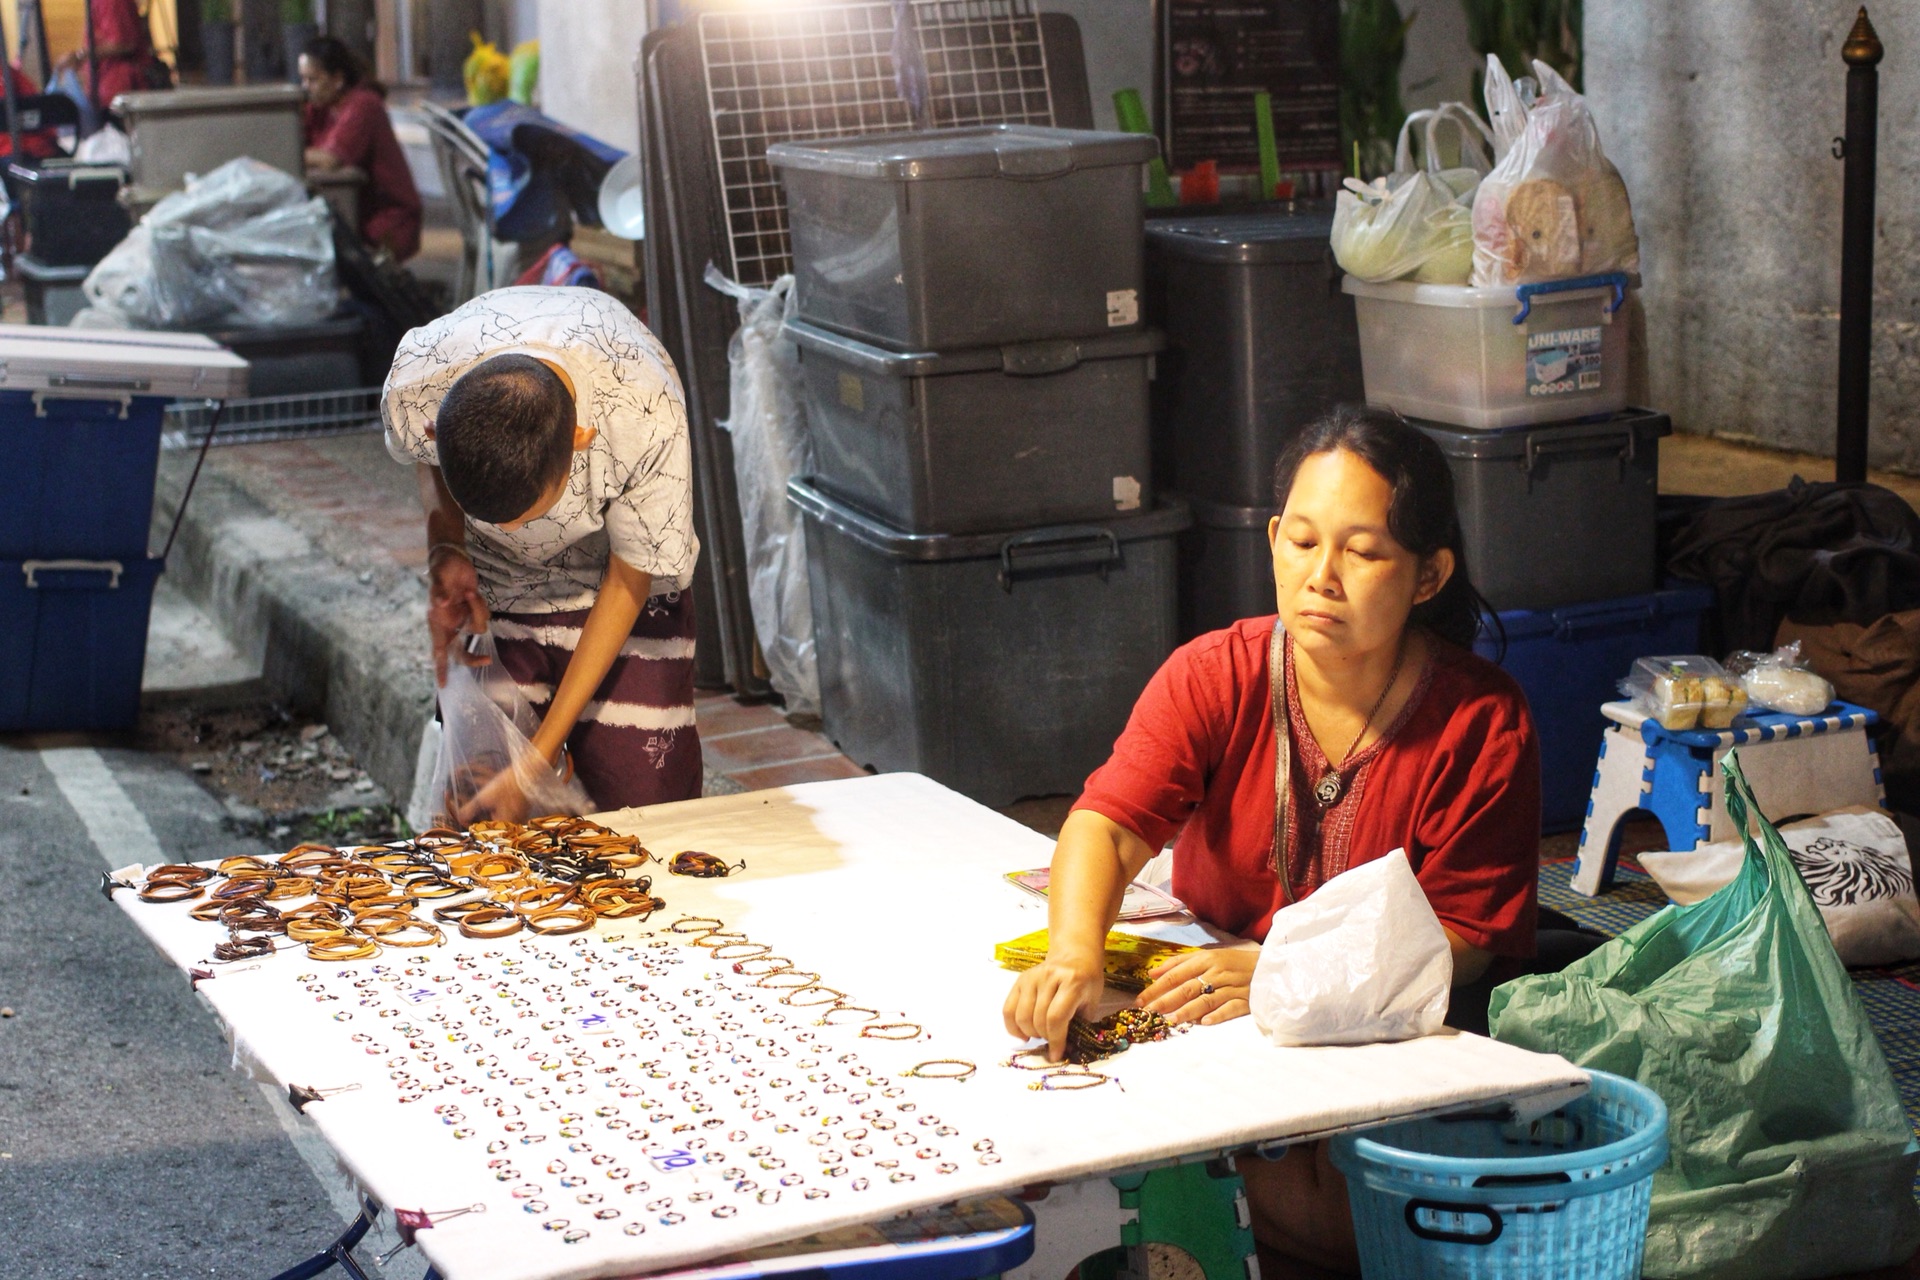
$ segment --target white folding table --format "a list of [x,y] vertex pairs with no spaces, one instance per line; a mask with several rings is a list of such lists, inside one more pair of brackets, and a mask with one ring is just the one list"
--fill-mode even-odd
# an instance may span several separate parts
[[[330,967],[293,948],[260,961],[210,965],[217,928],[188,918],[189,904],[150,905],[123,891],[115,899],[174,964],[216,974],[198,985],[232,1037],[236,1066],[276,1084],[323,1091],[304,1111],[366,1194],[384,1206],[437,1212],[484,1203],[487,1211],[445,1218],[418,1234],[419,1247],[445,1280],[574,1280],[657,1271],[960,1199],[1200,1159],[1497,1101],[1538,1115],[1583,1092],[1587,1076],[1561,1059],[1454,1032],[1397,1044],[1301,1050],[1273,1047],[1246,1018],[1138,1046],[1101,1065],[1117,1086],[1036,1092],[1033,1073],[1003,1065],[1018,1045],[1004,1033],[1000,1008],[1012,975],[995,964],[993,945],[1045,924],[1044,904],[1003,881],[1004,873],[1044,865],[1052,848],[1045,838],[919,775],[898,774],[718,797],[599,816],[612,829],[637,834],[662,861],[690,848],[746,865],[725,879],[689,880],[649,867],[665,907],[646,922],[602,922],[599,936],[471,941]],[[576,1071],[573,1126],[533,1153],[495,1137],[518,1182],[491,1173],[477,1094],[505,1089],[518,1061],[590,1048],[589,1061],[650,1057],[654,1093],[696,1086],[726,1123],[699,1132],[729,1150],[711,1164],[662,1161],[666,1126],[643,1148],[596,1127],[623,1122],[611,1085]],[[925,1028],[921,1039],[897,1042],[859,1036],[859,1019],[820,1027],[812,1009],[784,1008],[669,926],[708,917],[788,958],[857,1005]],[[914,1130],[926,1153],[893,1176],[825,1177],[809,1160],[809,1126],[834,1123],[828,1142],[882,1107],[940,1127]],[[580,1184],[542,1172],[569,1132],[588,1152],[618,1151],[648,1190],[625,1198],[597,1180],[604,1223],[561,1199]],[[736,1085],[722,1056],[679,1059],[674,1024],[702,1043],[722,1043],[697,1017],[739,1017],[735,1062],[794,1044],[813,1071],[787,1070],[793,1092],[774,1096],[763,1073]],[[411,1027],[458,1065],[485,1061],[473,1038],[497,1037],[499,1073],[402,1104],[393,1077],[427,1070],[406,1059],[394,1027]],[[713,1164],[741,1164],[763,1149],[792,1189],[717,1217],[729,1193]],[[905,1077],[900,1073],[936,1058],[977,1066],[965,1082]],[[593,1230],[567,1245],[515,1191],[568,1220]],[[687,1006],[668,1017],[651,1003],[668,995]],[[787,1021],[746,1026],[755,1007]],[[849,1095],[835,1070],[865,1074]],[[506,990],[502,971],[539,979]],[[466,1120],[448,1121],[432,1109],[450,1103]]]

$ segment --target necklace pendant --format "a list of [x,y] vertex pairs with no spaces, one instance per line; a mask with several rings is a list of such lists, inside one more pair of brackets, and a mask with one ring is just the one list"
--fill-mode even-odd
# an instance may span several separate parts
[[1330,808],[1338,802],[1344,789],[1344,783],[1338,771],[1329,767],[1315,786],[1314,791],[1315,798],[1322,808]]

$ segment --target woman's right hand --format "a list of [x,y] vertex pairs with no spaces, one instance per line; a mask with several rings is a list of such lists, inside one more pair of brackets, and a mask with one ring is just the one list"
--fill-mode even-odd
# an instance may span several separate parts
[[1046,1039],[1049,1060],[1058,1061],[1063,1057],[1069,1025],[1074,1015],[1097,1004],[1104,990],[1103,956],[1097,956],[1088,962],[1051,956],[1017,977],[1002,1009],[1008,1033],[1021,1038]]

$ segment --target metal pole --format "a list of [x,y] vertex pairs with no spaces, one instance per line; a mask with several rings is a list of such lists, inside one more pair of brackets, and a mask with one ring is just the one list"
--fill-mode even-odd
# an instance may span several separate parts
[[94,0],[84,0],[83,10],[86,56],[89,76],[87,90],[97,110],[104,115],[110,104],[101,102],[98,82],[99,62],[96,47],[94,27]]
[[1877,66],[1885,52],[1863,6],[1841,53],[1848,66],[1846,114],[1842,265],[1839,323],[1839,377],[1835,476],[1842,483],[1863,483],[1867,476],[1871,366],[1877,130]]

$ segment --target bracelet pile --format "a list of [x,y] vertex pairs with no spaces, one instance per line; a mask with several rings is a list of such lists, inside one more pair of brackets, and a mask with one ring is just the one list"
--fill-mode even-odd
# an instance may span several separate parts
[[[653,857],[639,842],[579,817],[547,817],[524,824],[482,821],[464,832],[438,827],[407,841],[342,849],[305,843],[272,860],[248,856],[227,859],[213,869],[173,863],[152,869],[138,891],[142,901],[164,903],[200,900],[189,912],[194,918],[226,927],[229,937],[214,948],[214,959],[225,962],[271,954],[282,935],[317,961],[349,961],[370,958],[386,947],[411,948],[443,944],[447,926],[475,939],[501,938],[523,930],[552,935],[585,932],[599,919],[645,918],[664,904],[651,894],[651,877],[628,875]],[[272,904],[297,899],[312,900],[283,909]]]

